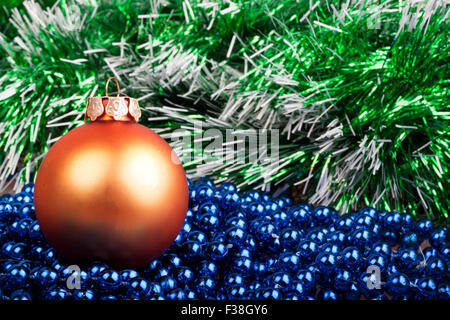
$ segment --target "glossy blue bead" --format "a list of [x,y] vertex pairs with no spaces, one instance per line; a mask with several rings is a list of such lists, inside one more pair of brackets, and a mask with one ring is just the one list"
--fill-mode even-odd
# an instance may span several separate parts
[[59,279],[58,274],[57,272],[47,267],[43,267],[38,269],[33,279],[35,284],[41,287],[49,287],[56,284],[56,283]]
[[181,288],[177,288],[172,290],[167,294],[167,299],[170,300],[185,300],[186,298],[186,296],[185,291]]
[[319,299],[324,300],[339,300],[339,295],[334,291],[330,289],[322,289],[319,293]]
[[350,230],[354,227],[355,223],[353,219],[347,214],[343,216],[339,217],[335,223],[336,228],[341,231],[346,232]]
[[401,236],[400,241],[401,244],[405,246],[408,246],[417,248],[419,245],[419,238],[416,232],[409,232]]
[[339,264],[342,267],[348,270],[351,270],[358,271],[362,263],[362,257],[360,251],[355,247],[347,247],[347,248],[343,250]]
[[199,207],[196,213],[195,212],[195,217],[199,218],[196,220],[199,221],[200,217],[205,214],[210,214],[214,216],[220,217],[221,216],[221,212],[220,208],[215,202],[211,201],[208,201],[199,206]]
[[22,205],[21,205],[17,213],[19,218],[30,218],[35,219],[35,208],[34,204],[30,203],[26,203]]
[[212,277],[208,276],[202,276],[196,280],[196,289],[197,293],[200,297],[204,299],[206,298],[212,293],[216,290],[216,283],[214,279]]
[[212,260],[216,261],[220,261],[226,258],[228,254],[228,249],[226,245],[222,242],[216,241],[212,241],[214,242],[209,243],[207,247],[207,253],[211,258]]
[[246,247],[240,247],[242,248],[238,248],[234,255],[236,257],[246,257],[250,259],[252,258],[252,251],[251,251]]
[[429,239],[428,239],[431,245],[436,248],[439,248],[448,244],[447,240],[448,238],[448,231],[446,227],[442,227],[438,229],[431,232]]
[[[10,296],[10,300],[32,300],[32,296],[31,293],[25,290],[21,289],[14,291]],[[0,299],[1,301],[1,297]]]
[[109,268],[108,267],[105,263],[99,262],[92,262],[94,263],[90,264],[87,271],[90,278],[95,278],[99,277],[100,273],[105,270]]
[[402,216],[400,213],[393,211],[395,212],[390,212],[385,215],[382,220],[383,226],[390,231],[397,231],[401,229],[402,225]]
[[[8,193],[5,194],[0,197],[1,202],[2,201],[7,202],[13,202],[14,200],[14,196]],[[1,210],[1,206],[0,208]]]
[[2,255],[7,258],[19,259],[23,259],[24,258],[26,254],[27,248],[26,244],[19,242],[9,241],[11,242],[6,242],[2,247]]
[[366,214],[359,214],[354,221],[356,227],[360,227],[369,229],[370,228],[372,227],[374,223],[375,223],[373,218],[370,216]]
[[156,260],[153,260],[148,264],[145,266],[142,272],[146,275],[149,276],[154,276],[162,265],[161,261],[158,259],[154,259]]
[[148,297],[152,291],[152,284],[148,281],[142,278],[138,277],[131,280],[129,286],[128,285],[126,289],[127,291],[127,295],[133,298],[140,298],[140,299]]
[[286,211],[282,210],[278,210],[278,211],[274,213],[271,217],[271,221],[279,228],[282,229],[290,225],[290,218]]
[[340,253],[342,250],[343,249],[339,246],[333,243],[327,243],[323,245],[320,248],[321,251],[324,252],[336,254]]
[[247,228],[247,220],[241,217],[230,217],[226,222],[226,226],[229,227],[236,226],[242,229],[246,230]]
[[206,260],[202,260],[204,261],[201,261],[197,269],[198,270],[198,274],[203,275],[207,275],[214,276],[218,274],[218,266],[214,262]]
[[315,260],[315,259],[319,253],[320,247],[318,243],[314,241],[310,240],[302,240],[299,244],[297,249],[300,257],[303,263],[306,264]]
[[246,299],[248,294],[246,287],[241,285],[235,285],[227,289],[227,298],[230,299],[235,300],[233,299],[239,300]]
[[195,217],[195,215],[192,209],[190,208],[188,208],[186,212],[185,222],[193,222],[193,221]]
[[212,232],[216,231],[219,227],[220,223],[219,217],[218,216],[211,213],[205,213],[198,218],[197,224],[200,229],[204,231]]
[[101,272],[99,276],[97,281],[99,289],[103,291],[112,292],[119,288],[119,287],[121,283],[120,276],[119,272],[116,271],[112,269],[106,269]]
[[327,241],[335,244],[339,246],[344,246],[347,240],[347,236],[346,235],[343,231],[337,230],[338,231],[331,232],[331,233],[327,235]]
[[66,300],[71,299],[71,294],[67,288],[61,287],[53,286],[46,290],[44,294],[44,298],[47,300]]
[[17,263],[5,270],[4,274],[4,278],[6,281],[6,286],[12,289],[16,288],[15,289],[24,287],[29,277],[29,275],[30,271],[28,267],[19,263]]
[[246,239],[247,233],[245,230],[239,227],[235,226],[231,227],[226,230],[227,243],[232,244],[236,246],[240,246],[244,244]]
[[282,296],[281,290],[276,288],[264,288],[266,289],[261,289],[261,293],[257,296],[261,299],[266,300],[282,300],[283,297]]
[[251,219],[261,218],[265,216],[265,206],[260,202],[251,202],[253,203],[249,203],[245,209],[248,218]]
[[176,281],[172,276],[168,275],[167,276],[161,277],[158,281],[159,284],[164,292],[168,292],[177,288],[177,283]]
[[23,218],[19,220],[17,220],[11,224],[10,231],[15,238],[20,239],[26,239],[29,234],[29,229],[32,224],[33,224],[33,220],[29,218]]
[[234,184],[229,182],[224,182],[218,189],[219,191],[224,192],[238,192],[238,188]]
[[270,276],[267,280],[267,284],[269,287],[273,287],[278,288],[283,292],[284,292],[288,291],[293,283],[293,280],[288,272],[278,271],[280,272],[276,272]]
[[301,269],[296,273],[296,277],[298,281],[300,281],[303,285],[306,291],[310,293],[315,289],[316,282],[316,278],[313,271],[305,269]]
[[329,232],[328,230],[320,227],[318,227],[309,231],[306,236],[307,239],[317,242],[320,245],[324,244],[327,240],[327,236]]
[[438,293],[438,285],[436,281],[432,278],[431,277],[427,277],[425,278],[419,279],[416,284],[417,287],[419,291],[419,295],[425,299],[434,299],[437,297]]
[[165,254],[161,259],[163,265],[165,266],[170,270],[171,270],[180,266],[181,266],[182,262],[181,258],[176,254],[172,254],[174,253],[170,254]]
[[242,256],[234,259],[231,266],[234,271],[242,273],[246,273],[251,271],[252,264],[252,260],[250,258],[243,256]]
[[387,280],[386,283],[386,291],[392,296],[396,296],[406,294],[410,288],[411,287],[410,282],[408,278],[405,274],[401,273],[394,273],[389,275]]
[[327,225],[333,221],[333,220],[337,215],[335,211],[329,208],[322,206],[317,206],[312,212],[312,219],[319,224],[326,225]]
[[359,247],[357,248],[363,249],[370,244],[373,238],[373,236],[372,232],[366,229],[358,229],[354,231],[348,236],[348,243],[350,243],[354,246]]
[[201,258],[203,254],[203,249],[202,244],[196,241],[193,241],[189,240],[184,243],[182,247],[184,258],[190,260],[196,260]]
[[426,274],[437,279],[439,279],[445,276],[445,274],[449,274],[446,272],[448,271],[447,266],[445,261],[439,257],[430,257],[426,262],[426,268],[425,270]]
[[245,244],[244,244],[249,251],[254,252],[258,249],[258,243],[254,236],[251,234],[247,234],[247,236],[245,240]]
[[96,297],[94,291],[90,289],[80,289],[78,290],[74,290],[72,294],[73,299],[76,300],[81,300],[92,301],[96,299]]
[[29,203],[33,202],[33,196],[25,192],[18,192],[14,197],[14,201],[18,202]]
[[27,184],[23,186],[21,191],[28,194],[32,196],[34,193],[34,184],[30,183],[28,184]]
[[200,204],[210,200],[214,198],[215,193],[213,187],[205,183],[206,184],[201,183],[203,184],[198,184],[195,189],[196,195],[195,193],[195,198],[194,200],[196,204]]
[[377,220],[379,217],[379,215],[376,209],[370,207],[366,207],[360,210],[359,209],[359,213],[363,215],[367,215],[371,217],[375,220]]
[[380,235],[380,239],[385,242],[389,244],[390,246],[394,246],[398,241],[399,236],[398,235],[396,232],[390,231],[385,231]]
[[316,263],[319,270],[325,274],[327,274],[331,273],[338,263],[338,257],[336,254],[329,252],[322,252],[317,256],[316,261]]
[[240,197],[238,193],[234,191],[230,191],[226,193],[225,193],[220,200],[220,207],[224,210],[228,210],[226,211],[232,210],[239,207],[241,202],[241,201]]
[[229,273],[224,277],[223,282],[224,285],[230,287],[228,286],[240,285],[244,285],[244,277],[239,273]]
[[128,285],[132,279],[136,278],[140,276],[138,272],[132,269],[123,269],[125,270],[121,270],[119,274],[120,276],[120,281],[122,285]]
[[43,252],[42,255],[43,258],[46,263],[50,265],[56,261],[58,260],[58,256],[56,252],[53,248],[49,248]]
[[446,244],[446,245],[440,247],[439,254],[439,256],[448,261],[450,260],[450,244]]
[[344,296],[345,300],[360,300],[361,296],[361,293],[356,283],[351,283],[349,288],[345,291]]
[[420,236],[424,237],[428,237],[432,230],[433,226],[431,221],[427,219],[425,219],[423,220],[418,221],[414,224],[413,228]]
[[41,231],[40,226],[37,220],[32,222],[28,229],[28,236],[34,244],[44,242],[45,240],[45,238],[42,232]]
[[251,269],[253,273],[257,276],[264,274],[267,270],[267,264],[263,262],[259,261],[253,261],[252,264]]
[[288,227],[289,228],[284,228],[280,233],[280,239],[282,247],[288,249],[293,249],[297,247],[302,237],[304,236],[302,232],[296,228]]
[[176,278],[177,282],[183,285],[185,285],[192,282],[195,279],[195,275],[191,268],[183,266],[180,267],[176,269]]
[[450,282],[446,281],[448,282],[440,283],[438,286],[438,298],[444,300],[450,300]]
[[289,272],[295,271],[299,269],[301,265],[301,263],[300,259],[298,255],[292,252],[288,252],[281,254],[277,262],[277,265],[280,271],[281,270],[286,271],[291,271]]
[[407,272],[412,270],[416,268],[420,261],[417,250],[414,248],[400,248],[397,253],[396,262],[397,265],[402,271]]
[[311,205],[307,204],[297,204],[299,205],[295,205],[288,210],[288,214],[290,217],[294,226],[303,227],[307,225],[311,222],[312,218],[312,209]]
[[378,241],[380,242],[376,242],[372,245],[371,252],[372,253],[385,255],[387,257],[391,257],[392,251],[390,245],[386,242]]

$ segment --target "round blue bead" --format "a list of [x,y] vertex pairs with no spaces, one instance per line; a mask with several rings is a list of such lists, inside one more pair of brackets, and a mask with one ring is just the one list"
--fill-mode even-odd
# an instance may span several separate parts
[[386,289],[388,293],[392,296],[397,296],[406,294],[410,288],[410,282],[408,278],[405,274],[401,273],[394,273],[389,275],[387,280],[386,283]]
[[176,275],[177,273],[176,279],[178,283],[185,285],[190,283],[195,279],[195,275],[193,271],[188,267],[182,266],[178,268],[177,267]]
[[304,236],[302,232],[295,228],[290,227],[283,229],[280,234],[280,239],[282,247],[286,249],[293,249],[297,247],[301,238]]
[[347,247],[347,248],[343,250],[339,264],[342,267],[349,270],[359,271],[359,269],[362,263],[362,257],[360,251],[355,247]]
[[239,207],[241,201],[240,197],[238,193],[234,191],[230,191],[226,193],[225,193],[220,200],[220,207],[224,210],[232,210]]
[[310,240],[302,240],[299,244],[297,250],[299,251],[299,255],[303,263],[306,264],[315,260],[315,259],[319,253],[320,247],[318,243],[314,241]]
[[307,226],[311,221],[312,219],[312,209],[311,205],[307,204],[297,204],[299,205],[295,205],[288,210],[288,214],[290,217],[294,226],[303,227]]
[[71,298],[71,293],[66,289],[62,287],[53,286],[51,287],[45,291],[44,296],[45,299],[48,300],[67,300]]
[[434,279],[430,277],[426,277],[426,278],[419,279],[416,284],[417,287],[419,291],[419,294],[422,298],[427,299],[435,299],[438,294],[438,285]]
[[[31,293],[25,290],[21,289],[14,291],[10,296],[10,300],[32,300],[32,296]],[[1,297],[0,299],[1,301]]]
[[339,300],[339,298],[338,294],[334,291],[330,289],[324,289],[319,292],[319,299],[324,300]]
[[288,252],[281,254],[277,262],[278,269],[284,271],[294,271],[298,270],[301,265],[301,263],[300,259],[298,255],[292,252]]
[[127,295],[132,298],[136,298],[140,299],[148,297],[152,291],[152,284],[143,278],[138,277],[131,280],[129,286],[128,285],[126,289],[127,291]]
[[181,288],[177,288],[172,290],[167,294],[167,299],[170,300],[185,300],[186,298],[186,296],[185,291]]
[[74,290],[72,294],[73,299],[76,300],[82,300],[91,301],[95,300],[96,297],[94,291],[90,289],[81,289],[79,290]]
[[222,242],[216,241],[212,241],[214,242],[209,243],[207,247],[207,253],[211,258],[211,259],[216,261],[220,261],[226,258],[228,254],[228,249],[226,245]]

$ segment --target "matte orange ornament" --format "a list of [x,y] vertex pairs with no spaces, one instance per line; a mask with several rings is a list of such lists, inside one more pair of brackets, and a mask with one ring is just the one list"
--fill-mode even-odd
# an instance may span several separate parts
[[172,243],[182,227],[188,206],[188,188],[184,169],[168,143],[150,129],[136,123],[141,113],[136,100],[128,97],[109,97],[106,90],[106,97],[89,98],[86,114],[91,121],[69,132],[53,145],[44,158],[37,174],[35,185],[35,202],[36,214],[42,230],[49,243],[66,258],[79,262],[97,260],[102,260],[118,268],[140,267],[162,254]]

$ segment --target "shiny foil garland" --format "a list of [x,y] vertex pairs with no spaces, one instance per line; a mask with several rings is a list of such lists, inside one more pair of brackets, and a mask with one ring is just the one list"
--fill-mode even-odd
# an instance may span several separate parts
[[[22,177],[15,187],[33,179],[38,164],[46,150],[63,134],[82,123],[82,112],[85,98],[97,91],[97,81],[113,73],[130,89],[129,95],[142,96],[141,104],[144,108],[143,122],[168,136],[181,127],[190,137],[195,135],[194,123],[201,123],[204,130],[214,127],[224,131],[228,128],[280,128],[280,161],[269,166],[261,164],[231,165],[225,170],[203,163],[204,154],[194,145],[184,152],[202,156],[183,163],[191,176],[214,176],[221,181],[231,180],[243,187],[293,187],[299,198],[319,204],[331,205],[344,212],[366,205],[420,215],[448,222],[449,174],[448,160],[449,129],[448,18],[445,7],[438,1],[368,3],[333,1],[322,2],[266,1],[260,0],[235,3],[211,1],[206,5],[192,1],[171,1],[157,2],[151,8],[147,1],[122,1],[102,2],[96,7],[70,0],[46,11],[33,1],[26,1],[2,20],[0,44],[3,55],[0,66],[3,76],[0,81],[0,147],[5,151],[0,157],[0,188],[13,176]],[[263,171],[275,171],[265,186],[262,177]]]

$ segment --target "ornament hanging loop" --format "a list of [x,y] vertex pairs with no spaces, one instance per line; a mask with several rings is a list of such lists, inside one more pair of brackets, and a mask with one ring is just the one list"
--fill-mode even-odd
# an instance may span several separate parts
[[109,77],[107,80],[107,81],[105,85],[105,94],[108,98],[109,94],[108,96],[108,86],[110,81],[113,80],[115,81],[117,89],[117,97],[119,97],[120,93],[120,86],[118,80],[114,77]]

